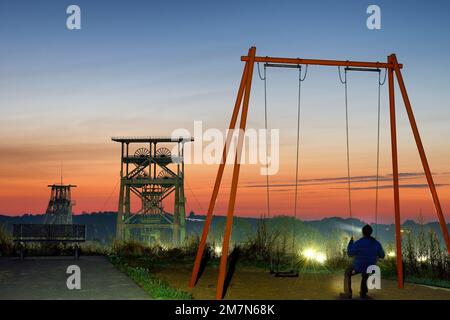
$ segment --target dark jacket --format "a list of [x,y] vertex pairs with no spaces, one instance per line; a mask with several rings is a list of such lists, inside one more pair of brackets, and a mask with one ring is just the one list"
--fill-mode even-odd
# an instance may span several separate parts
[[354,257],[353,265],[356,272],[361,273],[365,273],[368,267],[377,263],[377,258],[384,258],[385,254],[381,244],[374,237],[368,236],[370,237],[364,237],[354,242],[352,238],[349,243],[347,248],[347,252],[350,257]]

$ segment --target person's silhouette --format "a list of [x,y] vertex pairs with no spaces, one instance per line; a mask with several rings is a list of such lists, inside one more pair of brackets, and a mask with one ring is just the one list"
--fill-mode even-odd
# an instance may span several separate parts
[[369,275],[367,272],[367,268],[372,265],[376,265],[378,257],[382,259],[386,256],[380,242],[371,236],[373,231],[372,227],[369,225],[365,225],[362,229],[363,237],[355,242],[352,236],[347,248],[347,253],[350,257],[354,257],[352,264],[347,267],[344,274],[344,293],[341,293],[340,298],[352,299],[351,276],[361,273],[362,276],[360,294],[360,298],[368,298],[367,293],[368,293],[367,282]]

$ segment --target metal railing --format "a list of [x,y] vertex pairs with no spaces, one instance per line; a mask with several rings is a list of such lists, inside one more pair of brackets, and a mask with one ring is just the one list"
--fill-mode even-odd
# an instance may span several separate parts
[[26,242],[37,241],[37,242],[44,241],[58,241],[81,242],[86,241],[86,226],[78,224],[13,224],[13,235],[14,241],[22,241]]

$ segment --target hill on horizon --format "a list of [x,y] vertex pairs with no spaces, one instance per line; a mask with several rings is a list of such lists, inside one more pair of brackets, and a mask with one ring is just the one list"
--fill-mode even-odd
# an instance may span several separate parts
[[[319,234],[322,238],[337,232],[353,233],[357,237],[365,222],[354,218],[329,217],[318,220],[303,220],[297,219],[296,227],[299,231],[299,238],[301,234],[310,236]],[[112,243],[115,237],[117,212],[92,212],[72,216],[74,224],[83,224],[87,226],[87,237],[88,241],[96,241],[105,244]],[[260,218],[244,217],[235,217],[233,223],[233,240],[239,242],[245,241],[252,234],[256,231]],[[25,214],[20,216],[12,216],[0,215],[0,224],[4,225],[7,230],[12,231],[13,224],[27,223],[43,223],[44,219],[44,214],[33,215],[29,214]],[[407,232],[417,233],[423,228],[426,230],[432,230],[437,234],[440,241],[444,244],[439,222],[430,222],[421,224],[411,220],[405,220],[401,228]],[[377,238],[384,243],[393,243],[395,240],[395,228],[394,224],[372,224]],[[203,229],[204,215],[197,215],[191,212],[186,221],[187,235],[200,235]],[[214,216],[211,227],[211,234],[214,239],[221,239],[226,218],[225,216]],[[275,228],[291,228],[293,216],[278,216],[268,219],[268,226]],[[447,229],[450,229],[450,224],[447,224]]]

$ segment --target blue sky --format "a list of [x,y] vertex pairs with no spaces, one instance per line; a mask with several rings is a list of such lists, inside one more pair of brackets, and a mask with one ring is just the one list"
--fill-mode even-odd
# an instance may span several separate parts
[[[124,105],[138,112],[153,112],[149,105],[160,105],[159,109],[173,108],[183,114],[211,121],[216,126],[224,122],[214,123],[215,111],[227,116],[242,67],[239,57],[252,45],[256,45],[260,55],[366,60],[384,60],[389,53],[395,52],[406,67],[405,76],[411,96],[420,102],[429,101],[437,113],[446,108],[437,102],[448,98],[447,91],[449,63],[447,58],[450,39],[444,35],[450,26],[448,1],[378,1],[382,11],[382,30],[370,31],[365,27],[367,1],[221,1],[3,1],[0,7],[0,34],[3,44],[0,50],[0,63],[3,106],[17,106],[15,113],[38,112],[62,118],[69,117],[74,120],[109,115],[118,118],[123,112]],[[65,8],[73,2],[82,8],[82,31],[68,31],[65,27]],[[319,85],[325,78],[317,77],[311,85],[312,93],[319,94],[323,90]],[[38,96],[43,97],[42,103],[38,106],[32,102]],[[282,78],[280,82],[283,86],[290,78]],[[54,98],[47,98],[50,90]],[[181,108],[181,102],[188,104]]]
[[[23,149],[34,150],[38,158],[40,179],[44,180],[54,173],[57,160],[64,157],[56,149],[66,145],[81,154],[94,154],[100,163],[117,166],[117,147],[108,140],[113,135],[166,135],[181,127],[192,128],[193,120],[203,120],[206,127],[225,128],[230,116],[243,66],[240,57],[254,44],[258,55],[351,60],[384,61],[389,54],[396,53],[400,62],[404,64],[404,76],[431,163],[436,172],[449,172],[450,144],[447,138],[450,134],[450,87],[450,64],[449,59],[450,3],[446,1],[148,1],[62,1],[44,1],[0,0],[0,117],[1,152],[12,155],[2,160],[25,163]],[[312,158],[323,155],[324,150],[344,149],[343,87],[339,82],[336,68],[311,67],[304,85],[304,143]],[[376,122],[376,77],[372,74],[351,74],[349,86],[352,142],[361,153],[354,156],[357,174],[367,174],[367,156],[362,153],[374,150]],[[269,103],[270,127],[282,129],[281,136],[288,145],[295,133],[296,73],[291,70],[269,70]],[[408,126],[404,112],[399,112],[400,157],[404,160],[404,171],[420,171],[420,167]],[[263,125],[262,84],[255,73],[249,119],[249,126],[259,127]],[[74,3],[81,7],[82,30],[70,31],[66,28],[66,7]],[[374,3],[381,7],[382,30],[367,30],[366,25],[366,7]],[[383,139],[388,139],[386,92],[383,90]],[[15,171],[4,166],[0,178],[11,179]],[[389,156],[389,140],[384,140],[383,157]],[[387,159],[383,164],[384,174],[389,172],[390,164]],[[51,156],[40,155],[39,151],[47,148]],[[81,163],[72,167],[80,170]],[[86,160],[77,154],[78,161]]]

